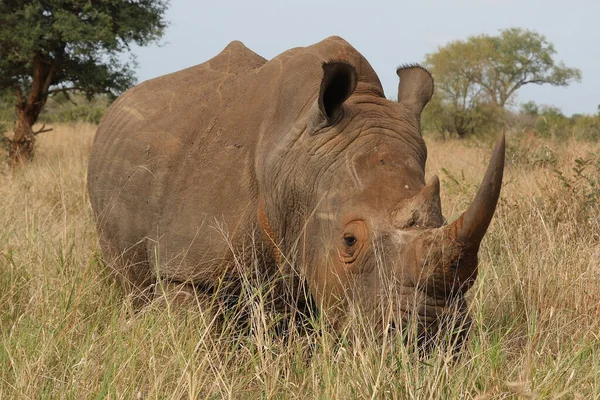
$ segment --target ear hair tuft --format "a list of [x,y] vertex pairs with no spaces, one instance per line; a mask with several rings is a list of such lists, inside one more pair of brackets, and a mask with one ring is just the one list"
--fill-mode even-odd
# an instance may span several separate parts
[[400,65],[399,65],[396,70],[397,73],[402,70],[412,68],[419,68],[425,71],[431,76],[432,76],[431,72],[429,70],[418,63],[405,63]]

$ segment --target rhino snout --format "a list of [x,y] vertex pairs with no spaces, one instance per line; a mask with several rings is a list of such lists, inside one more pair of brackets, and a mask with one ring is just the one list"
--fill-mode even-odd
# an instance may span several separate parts
[[472,286],[477,275],[478,258],[477,254],[482,240],[492,219],[499,196],[502,183],[504,164],[505,142],[503,134],[496,143],[488,168],[475,198],[466,211],[457,219],[448,225],[437,228],[423,230],[415,235],[408,245],[404,259],[404,268],[409,270],[416,284],[433,296],[453,297],[458,292],[463,293]]

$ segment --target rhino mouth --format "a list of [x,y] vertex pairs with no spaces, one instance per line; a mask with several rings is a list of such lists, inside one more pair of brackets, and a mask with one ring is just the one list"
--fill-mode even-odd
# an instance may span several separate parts
[[429,324],[437,322],[442,317],[448,313],[453,307],[444,299],[427,296],[424,298],[417,302],[404,301],[405,304],[400,304],[399,309],[400,318],[404,323],[415,322],[423,324]]
[[[382,321],[385,332],[387,330],[387,336],[391,338],[400,336],[405,345],[416,344],[419,350],[427,350],[443,344],[455,350],[459,350],[468,334],[470,326],[470,320],[466,308],[466,302],[462,297],[449,299],[431,296],[424,294],[415,294],[411,302],[405,299],[403,303],[399,303],[391,319]],[[414,301],[417,296],[419,301]]]

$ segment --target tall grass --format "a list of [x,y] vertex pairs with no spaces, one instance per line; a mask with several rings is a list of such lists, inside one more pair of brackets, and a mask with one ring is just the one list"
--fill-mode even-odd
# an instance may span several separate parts
[[[379,341],[363,342],[351,330],[368,330],[358,319],[346,334],[353,344],[333,339],[326,331],[305,335],[293,333],[285,337],[269,334],[269,321],[258,302],[250,317],[254,328],[246,335],[234,335],[235,326],[218,322],[200,307],[178,308],[156,304],[136,313],[102,264],[86,192],[86,160],[94,130],[91,125],[63,126],[41,136],[34,165],[0,177],[0,398],[472,398],[600,398],[600,204],[589,194],[598,189],[572,171],[578,157],[589,161],[581,174],[594,178],[594,163],[600,161],[600,144],[538,142],[535,138],[520,142],[513,138],[500,205],[480,251],[480,276],[468,295],[473,322],[471,336],[460,358],[454,359],[449,351],[437,348],[429,357],[419,358],[394,338],[395,346]],[[475,194],[491,149],[461,141],[429,142],[428,172],[442,178],[444,214],[450,219],[463,211]],[[538,162],[540,151],[552,154],[551,162]]]

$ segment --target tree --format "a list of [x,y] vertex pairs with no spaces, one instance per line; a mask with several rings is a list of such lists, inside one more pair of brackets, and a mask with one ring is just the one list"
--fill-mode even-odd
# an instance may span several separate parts
[[515,92],[525,84],[549,84],[555,86],[568,86],[573,80],[580,81],[581,73],[578,69],[566,67],[562,62],[556,63],[553,58],[556,53],[553,45],[547,41],[545,37],[539,33],[518,28],[511,28],[501,31],[500,35],[495,37],[484,36],[474,39],[483,41],[488,65],[482,69],[482,73],[476,81],[483,89],[493,104],[503,107]]
[[550,84],[556,86],[566,86],[581,79],[581,73],[578,69],[566,67],[563,63],[554,61],[556,53],[553,45],[547,41],[545,37],[536,32],[515,28],[501,30],[498,36],[481,35],[469,37],[466,41],[454,41],[438,49],[436,53],[426,55],[425,66],[430,69],[436,81],[437,100],[441,108],[449,109],[452,117],[456,122],[449,121],[460,137],[470,132],[478,116],[477,110],[487,110],[489,116],[502,112],[519,88],[527,84]]
[[433,98],[423,118],[432,121],[435,127],[443,132],[454,133],[461,137],[473,131],[476,127],[477,109],[481,103],[482,88],[474,83],[475,77],[481,74],[481,64],[478,56],[483,52],[478,47],[479,43],[469,44],[459,41],[455,41],[440,49],[435,53],[426,55],[425,65],[433,74],[436,85],[436,90]]
[[531,101],[524,103],[521,105],[520,112],[522,114],[532,116],[537,116],[539,113],[539,107],[535,102]]
[[49,96],[58,93],[68,94],[77,91],[90,97],[103,92],[114,97],[132,85],[135,80],[133,69],[135,62],[133,58],[123,61],[122,54],[129,51],[131,44],[146,45],[157,40],[162,36],[166,23],[164,16],[169,0],[3,0],[0,4],[0,91],[9,90],[14,93],[15,103],[14,137],[5,140],[8,144],[9,160],[14,163],[33,159],[35,136],[44,131],[43,127],[35,133],[32,128]]

